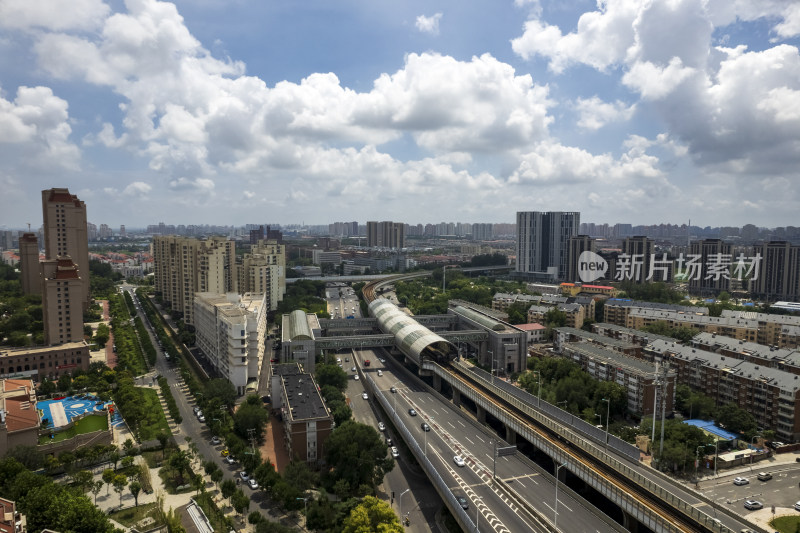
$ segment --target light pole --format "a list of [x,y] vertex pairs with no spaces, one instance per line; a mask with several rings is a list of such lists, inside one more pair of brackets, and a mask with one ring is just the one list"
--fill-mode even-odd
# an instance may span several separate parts
[[599,417],[600,419],[600,425],[602,428],[602,415],[596,413],[596,417]]
[[304,529],[308,530],[307,529],[307,502],[308,498],[304,497],[300,498],[299,497],[295,499],[298,500],[303,500],[304,502]]
[[571,421],[570,424],[572,425],[574,422],[574,416],[571,412],[570,413],[567,408],[568,406],[568,402],[567,400],[563,400],[565,401],[557,402],[557,405],[559,405],[563,404],[564,406],[564,410],[569,412],[569,413],[571,417]]
[[541,375],[540,371],[533,371],[537,376],[538,387],[537,402],[537,407],[540,407],[541,397]]
[[608,435],[609,430],[610,410],[610,399],[604,398],[600,400],[603,401],[607,403],[607,411],[606,426],[606,430],[605,443],[606,451],[608,450],[609,438],[609,433]]
[[410,491],[410,488],[402,492],[399,497],[399,504],[400,516],[401,524],[403,520],[402,509],[402,498],[406,493]]
[[[424,455],[427,456],[427,435],[429,431],[430,430],[424,430],[423,428],[424,438],[425,436],[424,447]],[[434,418],[432,418],[428,419],[432,422],[434,421]]]
[[558,529],[557,526],[558,510],[557,512],[558,506],[558,490],[559,474],[560,468],[564,467],[568,463],[564,462],[556,467],[555,493],[554,519],[554,528],[557,532]]
[[490,356],[491,360],[491,381],[493,385],[494,383],[494,355],[492,350],[487,350],[487,352]]
[[483,501],[481,497],[476,497],[476,519],[475,523],[476,527],[475,529],[476,533],[479,533],[479,506],[477,502],[479,502],[483,503]]

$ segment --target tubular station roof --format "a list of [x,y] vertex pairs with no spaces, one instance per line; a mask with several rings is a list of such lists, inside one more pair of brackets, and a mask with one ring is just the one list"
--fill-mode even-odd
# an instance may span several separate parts
[[404,353],[420,360],[420,355],[425,348],[435,343],[451,344],[449,342],[420,324],[414,318],[409,316],[387,299],[380,298],[369,304],[369,313],[375,317],[381,330],[385,333],[394,335],[396,346]]
[[292,340],[312,340],[313,338],[312,332],[308,324],[306,313],[301,310],[295,310],[290,313],[289,318],[289,333],[288,338]]

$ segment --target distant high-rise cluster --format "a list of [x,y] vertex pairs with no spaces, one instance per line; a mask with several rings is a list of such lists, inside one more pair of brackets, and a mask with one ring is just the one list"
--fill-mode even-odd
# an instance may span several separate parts
[[189,237],[171,236],[154,236],[153,245],[155,288],[172,309],[181,313],[186,324],[194,324],[194,297],[197,292],[223,294],[230,292],[249,293],[264,293],[270,310],[275,310],[285,291],[285,246],[273,241],[260,241],[252,247],[250,253],[237,260],[235,249],[235,242],[224,237],[213,237],[203,240]]
[[533,279],[550,280],[565,280],[568,272],[569,242],[571,237],[577,236],[580,223],[580,213],[574,212],[517,212],[517,260],[516,273]]
[[389,221],[384,221],[380,222],[374,221],[367,221],[367,247],[377,247],[397,249],[405,247],[405,225],[401,223]]

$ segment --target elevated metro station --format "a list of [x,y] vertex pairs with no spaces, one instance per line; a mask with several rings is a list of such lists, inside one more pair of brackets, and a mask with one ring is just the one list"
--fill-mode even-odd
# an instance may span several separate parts
[[407,361],[415,364],[421,373],[425,372],[425,362],[445,363],[459,357],[475,357],[481,364],[509,374],[525,368],[527,353],[525,332],[493,316],[480,306],[472,306],[465,302],[452,302],[446,315],[429,315],[411,316],[388,299],[378,298],[369,305],[370,318],[338,319],[320,319],[315,315],[297,311],[283,315],[280,363],[300,362],[308,373],[313,373],[316,357],[342,350],[373,348],[385,348],[396,353],[402,353]]

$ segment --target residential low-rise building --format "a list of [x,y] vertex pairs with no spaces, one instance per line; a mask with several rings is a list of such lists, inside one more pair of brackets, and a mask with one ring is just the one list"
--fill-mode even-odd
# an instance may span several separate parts
[[684,306],[682,305],[640,301],[620,298],[610,298],[605,301],[603,309],[603,322],[623,326],[628,325],[628,317],[631,311],[639,309],[644,309],[668,312],[673,312],[677,314],[702,315],[708,315],[709,311],[707,307]]
[[16,509],[16,502],[2,498],[0,498],[0,533],[25,533],[26,529],[26,517],[18,511]]
[[560,352],[567,343],[582,342],[592,344],[606,349],[612,351],[634,357],[640,357],[642,349],[640,345],[623,340],[616,339],[576,328],[572,327],[561,327],[555,329],[554,340],[554,348]]
[[45,377],[54,380],[65,374],[71,374],[77,370],[88,371],[90,360],[89,345],[84,341],[80,341],[51,346],[45,346],[18,348],[12,348],[0,347],[0,378],[26,378],[39,382]]
[[527,318],[529,323],[545,323],[547,314],[555,309],[565,314],[566,318],[566,327],[581,328],[586,317],[586,313],[584,307],[576,303],[564,303],[552,307],[539,305],[533,305],[528,309]]
[[530,323],[526,324],[517,324],[516,327],[522,331],[526,332],[527,342],[528,345],[536,343],[540,343],[545,341],[546,326],[538,323]]
[[680,344],[657,341],[645,348],[645,355],[655,360],[667,361],[677,373],[679,383],[688,385],[693,389],[713,398],[719,406],[732,403],[752,414],[758,421],[760,427],[774,430],[780,440],[790,442],[800,440],[800,375],[776,368],[771,368],[762,364],[755,364],[747,360]]
[[36,446],[38,442],[38,435],[41,423],[36,404],[36,397],[33,381],[28,379],[5,379],[0,382],[0,457],[6,456],[7,452],[17,446]]
[[655,340],[661,340],[673,342],[676,340],[670,337],[608,323],[603,322],[592,324],[593,332],[603,336],[634,344],[643,347]]
[[324,463],[325,443],[333,428],[333,418],[328,409],[312,375],[303,371],[298,363],[272,365],[270,389],[273,409],[277,410],[284,427],[285,443],[290,459],[303,461],[315,466]]
[[230,381],[236,388],[238,394],[245,394],[250,383],[252,389],[257,383],[264,353],[264,341],[266,334],[268,307],[264,295],[247,293],[241,296],[235,293],[220,294],[212,293],[196,293],[194,301],[194,308],[196,343],[219,374]]
[[726,316],[714,317],[705,315],[689,314],[673,311],[665,311],[654,309],[632,308],[628,316],[626,326],[630,328],[641,329],[659,322],[664,322],[670,327],[689,327],[701,332],[714,333],[731,337],[741,340],[756,342],[759,328],[757,320]]
[[[572,360],[595,379],[617,383],[627,389],[628,411],[637,416],[652,416],[656,406],[660,414],[663,406],[665,416],[671,416],[674,408],[675,390],[677,376],[674,370],[661,371],[658,379],[656,375],[659,370],[655,364],[639,359],[627,356],[587,342],[572,342],[563,344],[558,355]],[[662,405],[665,396],[667,402]],[[661,386],[657,383],[662,379]]]
[[758,330],[756,338],[752,340],[760,344],[782,347],[795,348],[800,346],[797,342],[800,335],[800,316],[794,315],[782,315],[752,312],[745,311],[723,310],[720,316],[726,318],[748,320],[756,321]]

